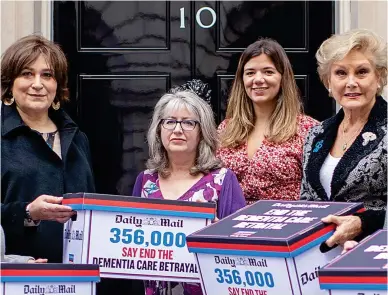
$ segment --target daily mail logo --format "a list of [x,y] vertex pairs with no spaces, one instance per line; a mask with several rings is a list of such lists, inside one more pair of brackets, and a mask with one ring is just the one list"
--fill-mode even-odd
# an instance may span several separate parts
[[83,240],[83,236],[84,234],[83,230],[77,230],[65,228],[64,231],[64,239],[67,240]]
[[237,232],[236,232],[230,235],[230,237],[248,237],[256,233],[255,231],[239,231]]
[[24,285],[24,294],[37,294],[41,295],[52,294],[75,294],[76,290],[75,285]]

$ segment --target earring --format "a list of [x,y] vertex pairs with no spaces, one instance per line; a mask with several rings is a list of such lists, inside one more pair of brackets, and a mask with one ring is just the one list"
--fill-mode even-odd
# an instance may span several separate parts
[[328,90],[328,93],[329,97],[332,97],[332,91],[330,87]]
[[5,105],[9,106],[13,104],[15,100],[13,96],[9,99],[6,99],[4,102]]
[[380,89],[381,86],[379,85],[377,85],[377,89]]
[[60,102],[58,101],[57,103],[53,102],[52,104],[52,108],[55,110],[58,110],[60,107]]

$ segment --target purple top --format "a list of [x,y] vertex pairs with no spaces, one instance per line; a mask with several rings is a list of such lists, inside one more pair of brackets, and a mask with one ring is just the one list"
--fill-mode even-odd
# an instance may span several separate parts
[[[204,201],[218,201],[217,208],[217,217],[221,219],[246,206],[245,198],[236,176],[230,169],[222,168],[205,175],[177,200],[197,201],[195,200],[200,199]],[[147,170],[138,175],[134,186],[132,196],[152,198],[163,198],[158,186],[159,182],[157,173],[153,173]],[[200,191],[203,197],[197,195]],[[217,195],[212,190],[216,190]]]
[[[222,168],[213,171],[205,175],[194,184],[190,189],[176,200],[192,201],[194,202],[198,201],[207,202],[212,201],[217,203],[217,217],[221,219],[233,213],[239,209],[245,207],[246,203],[242,190],[239,185],[236,175],[230,169]],[[150,170],[146,170],[138,175],[135,184],[132,195],[135,196],[149,198],[155,198],[164,199],[159,187],[159,177],[157,173]],[[169,282],[145,281],[146,295],[160,295],[169,294],[169,290],[174,288],[180,283]],[[184,295],[202,295],[200,284],[194,283],[182,283]]]

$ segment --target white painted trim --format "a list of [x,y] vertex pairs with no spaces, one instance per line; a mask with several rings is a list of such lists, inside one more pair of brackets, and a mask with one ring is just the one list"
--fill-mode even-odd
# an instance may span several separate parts
[[336,7],[338,10],[338,19],[336,19],[336,32],[334,33],[342,33],[351,29],[352,21],[352,17],[351,0],[343,0],[341,1],[336,1]]
[[358,1],[350,1],[351,3],[350,2],[351,8],[350,6],[351,12],[351,29],[354,29],[359,27],[359,8]]
[[53,28],[53,16],[52,9],[53,0],[45,0],[33,1],[35,0],[18,1],[0,0],[1,6],[1,51],[2,53],[14,42],[20,38],[32,34],[40,34],[51,40],[53,36],[52,32]]
[[[352,18],[354,17],[354,13],[355,11],[353,6],[355,6],[352,2],[351,0],[343,0],[339,1],[335,1],[335,33],[338,34],[338,33],[342,33],[351,29],[352,27]],[[336,101],[336,112],[338,112],[341,108],[341,107]]]
[[43,36],[50,40],[53,40],[53,4],[52,0],[46,0],[42,1],[39,1],[41,5],[40,14],[41,23],[40,28],[41,32]]

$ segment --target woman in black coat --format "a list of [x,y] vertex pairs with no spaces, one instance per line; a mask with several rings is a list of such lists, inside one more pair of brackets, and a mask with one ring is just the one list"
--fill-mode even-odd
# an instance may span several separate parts
[[[4,229],[6,241],[6,249],[8,253],[31,256],[36,259],[47,258],[49,262],[62,262],[63,236],[63,225],[74,213],[70,207],[61,205],[62,195],[66,193],[85,192],[93,193],[95,190],[88,139],[60,106],[68,100],[67,77],[67,60],[60,47],[43,37],[32,35],[18,40],[5,51],[1,63],[1,98],[2,102],[1,111],[1,224]],[[144,288],[141,281],[103,279],[97,286],[97,295],[118,294],[124,290],[130,294],[144,294]]]
[[327,88],[329,93],[342,108],[335,116],[312,128],[306,140],[303,159],[303,176],[301,192],[301,199],[315,201],[356,202],[362,202],[366,210],[351,216],[328,216],[322,221],[336,224],[336,231],[325,243],[330,247],[339,244],[344,244],[347,240],[360,239],[383,227],[386,212],[387,200],[387,103],[381,95],[384,87],[387,83],[387,45],[384,40],[371,31],[361,29],[357,29],[341,34],[332,36],[322,44],[316,55],[318,62],[318,71],[322,81]]
[[68,99],[67,80],[67,60],[60,47],[43,37],[32,35],[18,40],[5,51],[1,63],[1,98],[2,102],[1,115],[1,224],[5,232],[7,253],[26,255],[36,258],[47,258],[49,262],[62,262],[63,225],[74,213],[70,207],[61,205],[62,194],[73,192],[94,192],[95,189],[91,165],[88,141],[86,137],[60,106]]

